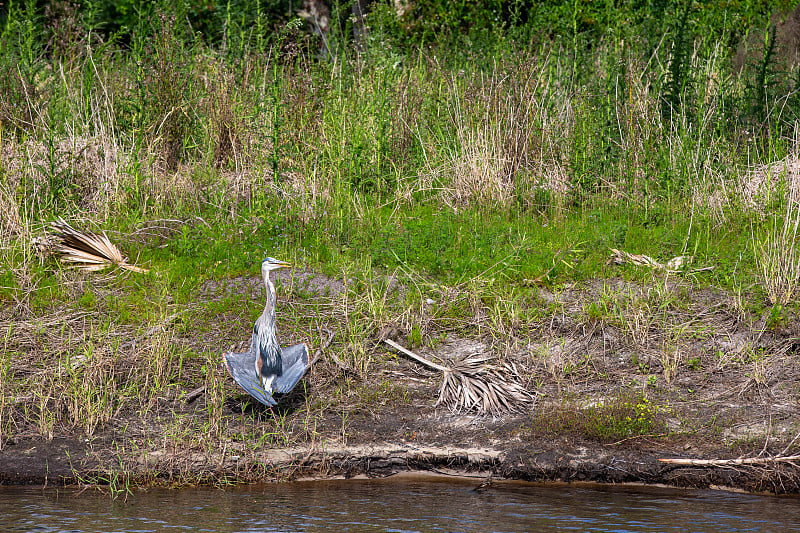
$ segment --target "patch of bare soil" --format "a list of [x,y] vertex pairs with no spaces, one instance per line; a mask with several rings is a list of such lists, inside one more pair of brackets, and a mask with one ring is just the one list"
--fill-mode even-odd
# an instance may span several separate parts
[[[334,296],[343,292],[346,288],[346,284],[342,281],[309,271],[279,271],[273,274],[273,281],[308,296]],[[249,277],[239,276],[224,281],[208,280],[200,288],[200,296],[210,300],[217,300],[227,296],[245,296],[256,301],[261,298],[264,288],[264,281],[258,277]]]
[[[400,472],[420,470],[476,477],[476,483],[492,477],[538,481],[575,481],[656,483],[684,487],[724,487],[780,493],[800,493],[800,463],[790,458],[800,450],[800,346],[798,317],[789,315],[768,327],[765,319],[748,315],[729,294],[710,290],[695,291],[680,283],[654,288],[615,280],[605,280],[555,293],[541,289],[532,305],[544,309],[536,320],[489,327],[490,310],[477,305],[473,324],[437,331],[433,347],[417,349],[424,356],[444,362],[482,351],[514,364],[537,401],[526,410],[497,417],[454,413],[435,405],[442,375],[389,351],[379,337],[388,325],[376,324],[373,339],[362,347],[372,362],[367,370],[348,364],[347,354],[355,350],[343,324],[326,323],[338,337],[297,389],[272,410],[254,404],[218,369],[199,395],[170,392],[142,419],[137,412],[123,412],[88,438],[58,434],[51,440],[38,437],[33,429],[16,432],[0,449],[0,483],[104,482],[119,474],[135,482],[176,484],[201,482],[287,480],[314,477],[385,476]],[[210,299],[225,291],[260,298],[258,280],[242,279],[200,289]],[[308,272],[304,299],[329,298],[344,285],[312,291],[325,280]],[[659,459],[734,459],[743,457],[751,460],[726,464],[670,464]],[[396,340],[405,342],[401,324],[391,324]],[[180,342],[210,342],[186,337]],[[284,286],[299,282],[281,279]],[[220,389],[226,400],[218,403]]]

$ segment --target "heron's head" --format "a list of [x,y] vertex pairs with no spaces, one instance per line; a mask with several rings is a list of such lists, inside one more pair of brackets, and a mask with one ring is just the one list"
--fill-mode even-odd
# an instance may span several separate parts
[[263,273],[266,274],[273,270],[276,270],[282,268],[290,268],[291,264],[285,261],[279,260],[272,257],[267,257],[263,260],[261,268]]

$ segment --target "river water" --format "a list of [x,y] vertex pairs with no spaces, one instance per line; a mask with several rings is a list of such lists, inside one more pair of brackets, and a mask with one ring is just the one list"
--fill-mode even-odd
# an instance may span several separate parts
[[242,487],[134,491],[116,498],[91,490],[0,487],[0,532],[170,532],[174,531],[253,532],[532,532],[554,531],[599,532],[779,532],[800,531],[800,499],[737,494],[719,491],[692,491],[639,487],[586,487],[567,485],[545,486],[517,483],[496,483],[484,490],[474,490],[477,484],[416,478],[394,478],[382,480],[321,481]]

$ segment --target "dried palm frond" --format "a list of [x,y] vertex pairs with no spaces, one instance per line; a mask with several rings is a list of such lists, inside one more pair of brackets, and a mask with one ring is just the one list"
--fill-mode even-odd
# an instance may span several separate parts
[[104,231],[103,235],[79,231],[62,219],[58,219],[50,225],[56,237],[53,247],[56,253],[60,254],[63,261],[73,264],[77,267],[89,271],[98,271],[110,266],[115,266],[132,271],[143,273],[149,270],[126,263],[126,259],[120,251],[108,238]]
[[436,405],[447,405],[453,412],[465,411],[474,411],[480,414],[491,414],[496,416],[506,412],[521,411],[526,404],[534,403],[535,397],[520,384],[518,371],[513,364],[491,365],[492,356],[480,354],[473,354],[462,359],[451,367],[437,364],[406,349],[389,339],[385,339],[384,342],[428,367],[441,371],[444,375]]
[[[686,264],[694,262],[694,256],[679,256],[675,257],[663,264],[651,257],[646,255],[633,254],[617,249],[611,248],[612,256],[607,263],[623,264],[628,263],[638,266],[647,266],[656,269],[672,273],[682,272]],[[713,266],[705,267],[690,269],[689,272],[693,273],[713,270]]]

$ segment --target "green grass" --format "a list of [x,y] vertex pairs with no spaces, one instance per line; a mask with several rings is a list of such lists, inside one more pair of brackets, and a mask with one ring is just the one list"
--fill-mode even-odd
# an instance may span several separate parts
[[[635,251],[665,261],[683,253],[694,254],[696,266],[713,266],[715,270],[692,275],[696,282],[732,290],[735,284],[755,284],[752,251],[748,243],[750,228],[745,222],[713,227],[713,219],[690,221],[686,214],[672,212],[668,224],[629,210],[611,207],[571,212],[557,218],[538,216],[525,211],[487,209],[479,206],[455,212],[424,204],[398,216],[391,205],[374,211],[368,219],[350,219],[342,223],[329,219],[323,225],[293,225],[277,213],[267,220],[247,217],[246,232],[239,222],[218,221],[211,229],[203,225],[185,226],[155,247],[152,242],[130,247],[127,253],[155,272],[129,281],[150,280],[140,289],[149,291],[156,282],[179,303],[186,303],[189,293],[205,280],[257,274],[260,261],[267,255],[285,257],[299,268],[316,270],[335,275],[350,268],[362,269],[365,264],[382,273],[400,269],[424,275],[429,281],[457,285],[475,277],[500,279],[518,283],[531,278],[549,286],[603,276],[622,276],[643,279],[650,274],[639,268],[606,265],[613,248]],[[43,280],[40,291],[56,290]]]

